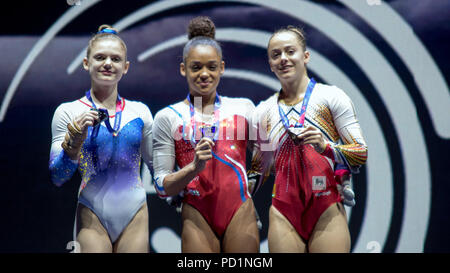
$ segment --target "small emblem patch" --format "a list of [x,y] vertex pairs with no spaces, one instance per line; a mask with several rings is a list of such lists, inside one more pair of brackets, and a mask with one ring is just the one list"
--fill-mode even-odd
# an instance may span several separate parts
[[326,176],[313,176],[312,179],[312,190],[315,191],[321,191],[326,189]]

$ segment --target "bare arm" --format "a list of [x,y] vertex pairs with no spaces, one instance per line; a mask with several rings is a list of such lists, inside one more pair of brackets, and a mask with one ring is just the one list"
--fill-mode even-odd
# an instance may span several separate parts
[[188,183],[193,179],[205,168],[206,162],[212,158],[212,147],[215,145],[213,141],[208,138],[202,138],[195,148],[195,154],[194,159],[192,162],[181,169],[165,176],[163,183],[164,189],[167,195],[172,196],[177,194],[185,188]]

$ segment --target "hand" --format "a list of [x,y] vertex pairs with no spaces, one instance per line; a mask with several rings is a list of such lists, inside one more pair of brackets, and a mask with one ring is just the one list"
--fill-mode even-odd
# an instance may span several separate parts
[[93,110],[88,110],[90,111],[87,111],[82,114],[74,119],[74,122],[76,122],[78,126],[81,130],[83,132],[83,136],[87,134],[87,130],[89,126],[93,126],[97,123],[101,121],[100,120],[98,112]]
[[313,126],[308,126],[302,131],[301,132],[297,137],[301,145],[302,144],[311,144],[318,153],[322,153],[325,151],[326,145],[325,139],[319,129]]
[[350,185],[341,185],[337,184],[337,188],[340,194],[342,200],[345,205],[351,207],[355,206],[356,202],[355,199],[355,195]]
[[205,167],[206,166],[206,162],[212,158],[212,148],[215,144],[212,140],[206,137],[203,137],[198,143],[195,148],[195,154],[193,163],[195,171],[198,172],[202,171]]
[[343,202],[346,206],[352,207],[356,204],[355,200],[355,196],[350,180],[350,176],[348,175],[344,175],[342,176],[336,176],[337,186],[339,193]]

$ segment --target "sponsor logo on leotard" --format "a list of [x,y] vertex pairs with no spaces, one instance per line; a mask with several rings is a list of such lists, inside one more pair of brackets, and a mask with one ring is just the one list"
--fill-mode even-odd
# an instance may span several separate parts
[[312,190],[315,191],[321,191],[326,189],[326,177],[324,176],[313,176],[312,179]]
[[327,192],[323,192],[315,193],[315,196],[318,197],[323,196],[327,196],[331,194],[331,191],[325,191]]

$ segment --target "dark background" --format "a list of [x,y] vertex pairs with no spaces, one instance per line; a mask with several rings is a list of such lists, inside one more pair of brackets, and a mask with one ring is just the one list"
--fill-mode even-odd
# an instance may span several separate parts
[[[0,155],[0,177],[2,193],[0,199],[2,220],[0,230],[0,252],[69,252],[65,246],[72,238],[73,221],[80,178],[78,174],[60,188],[53,185],[49,178],[48,165],[51,135],[50,126],[54,111],[60,103],[80,98],[89,87],[89,77],[80,67],[72,76],[66,73],[67,66],[86,45],[89,38],[102,23],[112,24],[151,1],[127,1],[105,0],[87,10],[66,26],[37,57],[20,84],[10,104],[4,121],[0,123],[0,140],[2,144]],[[362,71],[346,53],[337,47],[331,48],[322,45],[332,43],[309,25],[266,8],[250,4],[214,2],[189,5],[159,13],[140,21],[124,30],[121,35],[127,44],[131,68],[119,85],[119,92],[126,98],[145,102],[154,114],[163,107],[183,99],[187,91],[185,80],[177,73],[183,47],[176,47],[165,51],[142,63],[136,61],[138,53],[160,42],[185,33],[187,23],[193,16],[209,15],[219,27],[247,27],[271,32],[279,27],[290,24],[304,25],[309,38],[309,45],[334,62],[365,92],[364,96],[375,110],[384,130],[389,131],[393,126],[380,99]],[[311,1],[323,6],[348,21],[378,47],[396,69],[414,101],[424,132],[432,174],[432,200],[428,230],[423,252],[449,252],[450,235],[449,202],[450,185],[449,156],[450,141],[438,136],[431,125],[431,117],[407,68],[394,51],[371,27],[341,4],[333,1]],[[17,1],[9,3],[0,19],[1,28],[0,33],[0,100],[3,101],[7,88],[21,63],[36,42],[70,6],[62,1]],[[398,1],[385,1],[405,19],[432,56],[448,83],[449,79],[448,52],[450,28],[449,1]],[[381,250],[394,253],[400,229],[404,197],[404,180],[397,136],[389,136],[389,154],[394,163],[395,190],[394,211],[388,240]],[[234,43],[222,42],[226,66],[243,69],[250,65],[254,71],[271,76],[264,49]],[[148,194],[150,231],[165,225],[180,234],[181,228],[180,216],[168,205],[153,194]],[[243,80],[224,78],[218,88],[222,95],[250,97],[255,104],[271,95],[271,90]],[[365,172],[364,167],[354,182],[359,205],[353,209],[350,227],[353,242],[360,231],[366,195]],[[267,210],[270,204],[270,180],[255,197],[256,205],[263,221],[262,240],[267,237]],[[320,75],[313,75],[320,81]],[[450,115],[448,111],[441,115]]]

